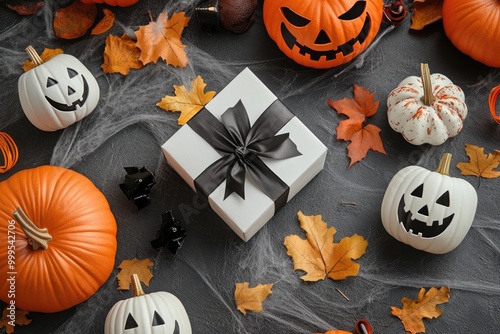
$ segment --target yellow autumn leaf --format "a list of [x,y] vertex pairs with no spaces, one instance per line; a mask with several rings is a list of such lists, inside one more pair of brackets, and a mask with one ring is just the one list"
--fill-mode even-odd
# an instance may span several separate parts
[[186,46],[182,43],[181,38],[183,30],[188,24],[190,18],[185,16],[184,12],[175,12],[169,20],[167,12],[163,12],[158,16],[157,21],[151,21],[148,25],[140,26],[135,33],[137,37],[137,47],[141,49],[141,54],[140,59],[143,64],[147,64],[151,62],[156,63],[160,57],[168,64],[178,67],[186,67],[188,63],[188,59],[185,50]]
[[104,16],[96,25],[91,31],[91,35],[98,35],[103,33],[109,30],[113,25],[115,21],[115,15],[111,10],[104,8],[106,9],[103,9]]
[[[64,52],[63,50],[58,48],[54,49],[45,48],[43,52],[40,54],[40,58],[45,62],[57,55],[59,54],[63,54]],[[34,62],[30,60],[26,60],[24,65],[23,65],[22,69],[26,72],[28,71],[36,66]]]
[[200,75],[192,82],[191,90],[189,92],[186,87],[174,85],[174,90],[175,96],[166,96],[159,102],[156,105],[166,111],[180,112],[181,114],[178,119],[178,124],[183,125],[186,123],[210,101],[215,95],[215,91],[204,92],[206,85]]
[[425,327],[423,321],[424,317],[430,319],[439,317],[444,312],[435,305],[442,304],[448,302],[450,295],[450,291],[448,287],[441,287],[439,290],[433,287],[426,292],[424,288],[420,289],[417,300],[412,300],[405,297],[401,300],[403,307],[402,309],[392,306],[391,309],[393,315],[399,318],[402,322],[406,332],[412,334],[421,333],[425,333]]
[[130,290],[131,278],[132,274],[137,274],[140,280],[147,286],[149,286],[149,282],[153,275],[149,268],[155,264],[148,258],[140,260],[135,258],[130,260],[123,260],[117,268],[121,269],[117,276],[118,282],[118,290]]
[[500,161],[500,151],[495,151],[492,153],[484,154],[484,148],[469,144],[465,144],[465,149],[466,153],[469,158],[469,162],[460,162],[457,164],[457,168],[460,169],[462,175],[466,176],[470,175],[485,178],[496,178],[500,176],[500,171],[494,170],[499,167]]
[[139,60],[140,50],[135,45],[135,41],[124,33],[121,37],[110,35],[106,38],[104,53],[104,61],[101,67],[105,73],[120,73],[123,75],[128,75],[131,69],[139,69],[143,67],[143,63]]
[[307,273],[300,278],[305,281],[314,281],[323,280],[327,277],[336,280],[342,280],[349,276],[358,276],[360,265],[352,261],[358,259],[365,253],[368,243],[363,237],[356,234],[350,237],[344,237],[338,244],[333,241],[336,231],[334,227],[328,227],[322,219],[321,215],[311,216],[306,216],[300,210],[298,216],[301,228],[306,232],[306,240],[302,239],[296,235],[286,236],[284,244],[286,246],[288,255],[292,257],[294,266],[294,270],[301,270]]
[[421,0],[417,1],[414,1],[414,6],[410,29],[417,30],[422,30],[426,26],[430,24],[440,20],[442,17],[442,8],[443,0]]
[[237,309],[245,315],[246,315],[246,311],[262,312],[263,308],[262,303],[268,296],[268,295],[272,293],[271,289],[273,284],[260,284],[250,289],[248,281],[243,283],[236,283],[234,295],[236,302]]
[[15,326],[20,325],[29,325],[33,319],[26,318],[30,311],[25,311],[17,308],[12,312],[15,314],[12,314],[7,305],[2,312],[2,317],[0,320],[0,328],[5,328],[7,334],[14,333]]

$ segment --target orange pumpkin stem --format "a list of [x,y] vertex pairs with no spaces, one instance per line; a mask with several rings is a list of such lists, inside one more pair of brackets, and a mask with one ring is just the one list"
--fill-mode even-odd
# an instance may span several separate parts
[[448,153],[444,153],[436,170],[436,172],[440,173],[440,174],[449,176],[449,171],[451,163],[452,154]]
[[35,63],[35,67],[36,66],[43,64],[44,62],[33,47],[30,45],[25,49],[28,54],[33,62]]
[[140,281],[140,280],[137,274],[132,274],[131,276],[131,280],[133,291],[133,297],[135,297],[145,295],[145,293],[142,288]]
[[20,206],[14,211],[13,216],[18,223],[29,240],[29,244],[32,246],[33,250],[36,250],[40,247],[45,250],[48,248],[48,242],[52,240],[51,236],[46,228],[39,228],[28,218]]
[[421,67],[421,77],[423,88],[424,95],[420,98],[425,105],[430,106],[434,103],[435,99],[435,98],[432,91],[432,83],[430,74],[430,70],[428,64],[422,62]]

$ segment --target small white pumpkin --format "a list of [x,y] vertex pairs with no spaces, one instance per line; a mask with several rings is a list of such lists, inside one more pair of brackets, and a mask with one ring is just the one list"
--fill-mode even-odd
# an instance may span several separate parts
[[20,76],[18,83],[19,98],[23,111],[32,124],[43,131],[55,131],[65,128],[89,115],[98,104],[100,91],[97,81],[90,71],[74,56],[66,54],[59,54],[44,62],[32,47],[28,46],[27,51],[36,66]]
[[146,294],[142,289],[140,281],[137,274],[132,274],[133,297],[118,302],[111,308],[106,317],[104,333],[107,334],[192,334],[191,325],[186,311],[182,303],[177,297],[170,293],[162,291]]
[[451,80],[441,74],[431,74],[427,64],[421,64],[421,77],[411,76],[403,80],[389,95],[387,100],[388,112],[388,120],[392,129],[402,134],[409,143],[416,145],[427,143],[433,145],[439,145],[443,143],[450,137],[456,136],[461,130],[463,126],[463,122],[467,115],[467,107],[464,94],[461,88],[453,84]]
[[465,237],[471,227],[477,207],[477,194],[472,185],[463,179],[448,176],[451,159],[451,154],[445,152],[436,171],[431,171],[419,166],[409,166],[402,169],[393,177],[388,186],[384,195],[381,208],[381,217],[383,225],[387,232],[398,240],[413,247],[430,253],[441,254],[449,252],[457,247]]

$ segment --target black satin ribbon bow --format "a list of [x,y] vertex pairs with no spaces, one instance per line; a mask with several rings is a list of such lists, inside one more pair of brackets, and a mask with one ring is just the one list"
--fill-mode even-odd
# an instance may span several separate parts
[[289,187],[259,158],[285,159],[301,155],[296,146],[287,133],[276,135],[278,131],[295,116],[278,100],[272,103],[251,126],[245,107],[240,99],[235,106],[228,109],[221,116],[222,122],[206,109],[202,110],[188,122],[189,126],[223,156],[206,168],[194,181],[197,192],[207,197],[226,179],[226,185],[224,199],[235,191],[244,200],[245,196],[244,191],[245,177],[247,173],[252,181],[270,198],[276,203],[275,211],[286,203],[288,197]]

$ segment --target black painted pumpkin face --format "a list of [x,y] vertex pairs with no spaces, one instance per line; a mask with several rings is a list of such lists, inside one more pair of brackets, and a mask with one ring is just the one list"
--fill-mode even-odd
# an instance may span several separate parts
[[311,0],[307,1],[291,0],[266,0],[264,4],[264,22],[269,34],[283,52],[298,63],[307,66],[317,68],[327,68],[337,66],[350,61],[365,49],[374,38],[380,26],[383,10],[383,2],[375,0]]
[[450,192],[447,190],[437,197],[424,198],[424,184],[421,184],[412,191],[408,196],[412,198],[408,211],[405,210],[405,194],[402,195],[398,208],[398,218],[402,227],[404,228],[406,232],[421,236],[423,238],[435,238],[445,231],[450,225],[453,220],[455,214],[453,213],[446,216],[432,215],[432,211],[439,211],[436,209],[440,207],[443,209],[450,207]]
[[[133,333],[138,332],[143,333],[147,330],[139,328],[142,326],[152,326],[148,332],[156,333],[175,334],[180,334],[179,324],[176,319],[174,322],[174,328],[172,332],[167,331],[167,325],[164,320],[159,313],[155,310],[152,317],[151,324],[147,324],[143,323],[139,324],[132,314],[133,313],[128,313],[124,327],[124,333],[131,332]],[[143,317],[142,313],[140,316]]]
[[44,90],[47,102],[54,108],[63,112],[69,112],[76,111],[77,107],[81,107],[86,103],[89,92],[89,86],[85,77],[83,74],[79,74],[77,70],[68,67],[66,70],[66,75],[57,75],[49,74],[47,78]]

